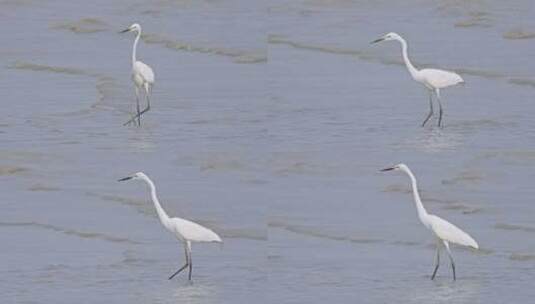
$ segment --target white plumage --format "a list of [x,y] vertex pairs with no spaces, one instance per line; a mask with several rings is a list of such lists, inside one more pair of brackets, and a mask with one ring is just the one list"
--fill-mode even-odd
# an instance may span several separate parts
[[217,234],[211,230],[200,225],[196,223],[185,219],[177,218],[171,218],[169,227],[167,227],[177,238],[182,241],[205,242],[222,242],[221,238]]
[[[151,67],[136,58],[137,47],[141,34],[141,26],[135,22],[128,28],[122,31],[122,33],[134,31],[133,32],[137,33],[133,46],[132,55],[132,80],[135,84],[136,106],[137,114],[123,125],[126,125],[137,120],[139,125],[141,125],[141,115],[150,110],[150,97],[155,78],[154,73]],[[144,96],[147,101],[146,109],[140,110],[139,95],[141,90],[144,94]]]
[[163,226],[179,240],[183,242],[185,250],[186,264],[168,278],[171,279],[187,267],[189,267],[189,280],[191,280],[192,270],[191,245],[192,242],[222,242],[221,238],[213,231],[194,222],[184,219],[176,217],[170,218],[159,202],[157,195],[155,186],[151,179],[147,175],[142,172],[138,172],[132,176],[126,177],[119,180],[119,181],[134,180],[144,180],[149,186],[152,200],[159,218]]
[[456,280],[455,266],[449,245],[451,243],[474,248],[479,250],[479,246],[475,240],[469,235],[453,224],[435,215],[429,214],[424,207],[419,194],[416,178],[406,164],[397,164],[399,165],[384,169],[381,171],[399,170],[405,172],[410,177],[412,186],[413,194],[419,219],[426,228],[430,229],[436,238],[437,242],[435,261],[435,269],[430,279],[434,279],[440,263],[440,252],[441,248],[445,248],[449,256],[453,272],[453,279]]
[[424,85],[431,90],[440,89],[455,85],[464,82],[461,76],[453,72],[435,69],[423,69],[418,72],[423,81]]
[[431,228],[434,233],[439,239],[447,241],[451,243],[474,248],[475,249],[479,249],[477,242],[469,235],[456,226],[449,222],[435,215],[429,215],[429,220],[431,224]]
[[433,100],[432,102],[433,92],[436,96],[439,107],[439,115],[438,126],[441,126],[443,112],[440,94],[440,89],[455,85],[459,83],[463,83],[464,81],[460,75],[450,71],[435,69],[424,69],[420,70],[416,69],[409,59],[407,42],[399,34],[391,32],[372,42],[375,43],[382,41],[395,40],[400,42],[402,46],[402,54],[404,62],[410,74],[414,80],[424,85],[429,91],[429,97],[430,111],[422,124],[423,127],[433,114]]
[[153,71],[150,66],[140,61],[137,61],[133,63],[132,77],[136,87],[145,89],[145,86],[148,86],[148,93],[150,93],[150,89],[154,82],[154,75]]

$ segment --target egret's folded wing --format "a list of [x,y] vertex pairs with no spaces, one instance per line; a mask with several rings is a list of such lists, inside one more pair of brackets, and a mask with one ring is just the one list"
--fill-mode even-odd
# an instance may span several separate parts
[[171,220],[174,224],[173,226],[176,228],[178,233],[182,235],[187,239],[191,241],[204,242],[222,242],[221,238],[217,234],[211,230],[196,223],[191,221],[179,218],[171,218]]
[[437,216],[431,215],[431,227],[438,237],[449,242],[478,249],[479,247],[476,241],[472,237],[462,230],[451,223]]

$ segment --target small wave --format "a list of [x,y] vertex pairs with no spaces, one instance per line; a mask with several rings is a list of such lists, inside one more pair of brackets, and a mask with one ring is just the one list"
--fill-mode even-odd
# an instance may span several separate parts
[[100,32],[104,31],[108,28],[107,24],[100,20],[95,18],[85,18],[75,21],[70,21],[56,24],[52,26],[53,29],[57,29],[68,30],[75,33],[79,34],[83,34]]
[[48,186],[40,184],[36,184],[29,187],[28,190],[31,191],[37,192],[38,191],[47,191],[45,192],[54,191],[58,191],[62,189],[58,187]]
[[69,116],[86,114],[94,111],[102,107],[103,107],[104,101],[108,99],[113,95],[116,84],[114,78],[97,73],[76,68],[68,67],[62,67],[19,61],[16,62],[7,67],[14,69],[54,73],[89,77],[97,79],[96,80],[95,88],[98,95],[95,101],[87,108],[79,110],[57,114],[60,116]]
[[[475,249],[470,247],[461,246],[457,246],[456,251],[458,247],[459,250],[463,250],[468,251],[474,254],[485,256],[494,254],[495,252],[496,251],[486,248],[484,248],[480,247],[479,249]],[[482,245],[480,244],[479,244],[480,246]]]
[[114,78],[105,76],[99,76],[96,83],[96,89],[99,95],[96,102],[92,105],[91,104],[91,108],[95,108],[103,106],[104,101],[111,98],[114,95],[116,87],[116,83]]
[[71,268],[72,267],[64,264],[49,264],[43,268],[43,270],[48,271],[57,271],[66,270]]
[[392,244],[397,245],[404,246],[408,246],[413,247],[411,246],[416,246],[420,245],[420,243],[413,241],[393,241]]
[[275,168],[276,173],[279,175],[283,175],[285,176],[293,174],[310,174],[312,170],[311,169],[307,163],[302,161],[297,161],[287,164],[286,164],[282,166],[283,167]]
[[303,2],[307,5],[305,6],[316,7],[335,8],[350,7],[356,2],[352,0],[307,0]]
[[269,254],[267,256],[268,261],[269,260],[275,261],[277,260],[281,260],[285,257],[281,255]]
[[60,116],[68,116],[68,117],[87,114],[99,110],[105,109],[109,110],[114,108],[110,106],[105,106],[105,101],[110,100],[114,93],[116,87],[116,83],[114,78],[96,74],[91,76],[98,78],[96,80],[95,88],[97,92],[97,96],[95,101],[88,106],[90,107],[79,110],[68,112],[61,113]]
[[152,264],[156,262],[157,260],[145,257],[141,257],[137,256],[136,252],[135,252],[131,250],[127,250],[123,252],[123,259],[118,263],[124,265],[129,265]]
[[478,27],[487,28],[492,26],[493,22],[491,18],[485,13],[481,12],[470,12],[467,18],[467,19],[462,20],[455,23],[454,26],[457,27],[463,28]]
[[337,241],[347,241],[353,243],[360,243],[364,244],[373,243],[378,243],[383,242],[382,240],[363,237],[350,236],[346,235],[337,235],[331,234],[308,227],[293,225],[288,224],[280,221],[271,221],[268,223],[268,227],[283,229],[293,233],[319,238],[332,240]]
[[502,153],[502,156],[516,161],[520,160],[532,162],[535,161],[535,151],[531,151],[527,150],[529,151],[507,151]]
[[13,69],[26,70],[56,73],[73,75],[94,76],[96,75],[90,72],[75,68],[67,67],[59,67],[33,63],[20,61],[15,62],[7,67]]
[[153,17],[160,17],[162,13],[162,11],[158,9],[147,9],[139,12],[141,13],[139,14],[146,15]]
[[489,79],[495,79],[504,78],[507,76],[504,74],[499,72],[484,70],[473,68],[456,68],[455,70],[459,73]]
[[522,86],[527,86],[534,87],[535,89],[535,80],[526,78],[510,78],[509,81],[509,83]]
[[412,191],[409,187],[405,186],[403,186],[400,184],[391,184],[393,185],[388,185],[384,187],[383,192],[390,193],[403,193],[407,194],[412,192]]
[[247,51],[232,49],[200,46],[196,46],[189,44],[175,41],[157,34],[142,34],[142,39],[145,43],[162,45],[166,48],[173,50],[192,52],[203,53],[224,56],[233,58],[234,62],[239,63],[260,63],[267,62],[267,54],[262,51]]
[[32,0],[3,0],[5,1],[0,1],[0,6],[4,7],[5,8],[12,8],[17,7],[28,6],[36,3]]
[[235,63],[249,64],[262,63],[266,63],[267,61],[267,55],[259,53],[255,54],[246,54],[236,57],[234,60]]
[[213,155],[207,159],[201,160],[200,169],[202,171],[231,171],[242,170],[245,168],[245,164],[238,159],[233,159],[230,155],[228,160],[222,155]]
[[512,253],[509,257],[510,260],[517,261],[527,262],[528,261],[535,261],[535,254],[530,254],[516,253]]
[[468,171],[463,171],[456,176],[450,179],[446,179],[442,180],[442,184],[447,185],[453,184],[478,183],[485,179],[485,178],[480,172]]
[[531,232],[535,232],[535,228],[526,226],[510,224],[503,223],[499,223],[494,226],[495,229],[503,230],[516,231]]
[[253,229],[227,228],[214,228],[224,238],[230,238],[247,239],[252,240],[265,241],[268,239],[266,231],[262,231]]
[[461,202],[453,200],[448,200],[440,198],[430,198],[424,197],[424,201],[431,202],[435,202],[441,205],[442,208],[446,210],[455,210],[460,211],[464,214],[473,214],[482,212],[485,209],[478,207],[472,207],[465,204]]
[[119,203],[122,205],[133,207],[140,213],[144,215],[147,215],[156,217],[153,207],[147,200],[139,199],[128,198],[114,195],[103,194],[95,192],[86,192],[85,195],[97,197],[105,201],[109,201]]
[[90,232],[80,231],[68,228],[65,228],[49,224],[45,224],[34,222],[0,222],[0,227],[28,227],[39,228],[56,232],[62,233],[68,235],[86,239],[96,239],[116,243],[140,244],[139,242],[135,241],[125,238],[117,237],[95,232]]
[[5,151],[0,151],[0,158],[5,161],[7,160],[20,161],[26,162],[35,161],[42,161],[47,160],[47,159],[44,154],[35,152],[32,152],[20,150],[3,150]]
[[10,166],[1,166],[0,169],[0,176],[13,175],[22,173],[28,171],[28,169],[22,167]]
[[277,35],[268,35],[268,44],[277,44],[290,46],[294,48],[321,52],[326,53],[336,54],[343,55],[349,55],[358,57],[362,59],[374,59],[371,55],[365,53],[357,50],[328,46],[324,46],[308,44],[294,41],[288,39],[283,36]]
[[481,208],[475,208],[467,206],[463,204],[457,203],[449,205],[448,205],[443,209],[450,210],[456,210],[460,211],[464,214],[473,214],[482,212],[485,209]]
[[506,39],[512,40],[523,39],[531,39],[535,38],[535,32],[529,32],[519,28],[515,28],[517,29],[512,29],[509,31],[503,34],[503,38]]

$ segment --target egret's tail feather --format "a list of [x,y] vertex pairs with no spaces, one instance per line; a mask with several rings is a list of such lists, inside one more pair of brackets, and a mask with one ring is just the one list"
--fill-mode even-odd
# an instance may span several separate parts
[[471,240],[474,242],[469,246],[475,249],[479,249],[479,247],[478,243],[474,240]]
[[466,234],[462,243],[460,244],[462,245],[474,248],[475,249],[479,249],[479,245],[478,244],[470,235]]

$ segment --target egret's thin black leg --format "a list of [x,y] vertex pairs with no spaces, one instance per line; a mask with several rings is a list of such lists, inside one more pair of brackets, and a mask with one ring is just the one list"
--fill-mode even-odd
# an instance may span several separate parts
[[140,108],[139,97],[137,93],[136,91],[136,103],[137,101],[136,107],[138,119],[138,126],[142,126],[141,125]]
[[189,268],[189,281],[193,280],[192,279],[192,264],[191,259],[190,257]]
[[442,125],[443,108],[442,107],[440,95],[438,89],[437,92],[437,99],[439,106],[439,115],[438,126],[441,127]]
[[135,116],[133,113],[131,116],[131,119],[123,124],[123,126],[129,125],[130,123],[135,122]]
[[191,243],[188,241],[186,244],[186,253],[188,260],[189,270],[189,274],[188,276],[190,282],[192,279],[192,264],[191,247]]
[[136,119],[138,117],[139,117],[144,114],[144,113],[149,111],[151,107],[150,106],[150,99],[148,95],[147,96],[147,107],[136,115],[137,116],[133,118]]
[[425,126],[425,125],[432,116],[434,114],[433,105],[432,97],[433,93],[431,90],[429,96],[430,111],[425,119],[422,124],[422,127]]
[[182,271],[189,266],[189,259],[188,250],[187,246],[184,246],[186,260],[186,264],[179,269],[172,275],[169,278],[170,281],[171,279]]
[[451,253],[448,243],[444,241],[444,244],[446,248],[451,264],[453,273],[453,279],[455,282],[456,278],[456,272],[454,260]]
[[182,271],[187,267],[188,267],[188,264],[187,263],[179,269],[172,275],[168,278],[170,280]]
[[[123,124],[123,126],[125,126],[133,122],[136,123],[137,119],[138,119],[138,115],[134,115],[136,116],[132,116],[132,118],[128,121]],[[140,114],[144,113],[142,112],[138,113]],[[138,124],[140,122],[139,120]]]
[[141,125],[141,121],[139,117],[140,113],[139,93],[139,91],[136,86],[135,96],[136,94],[136,115],[133,115],[131,119],[124,123],[123,126],[125,126],[133,122],[136,123],[136,119],[138,120],[137,123],[139,127]]
[[451,263],[453,274],[453,279],[455,282],[456,278],[456,275],[455,264],[453,260],[452,258]]
[[435,257],[435,267],[432,276],[431,275],[431,280],[434,280],[435,277],[439,267],[440,263],[440,244],[437,244],[437,247]]

